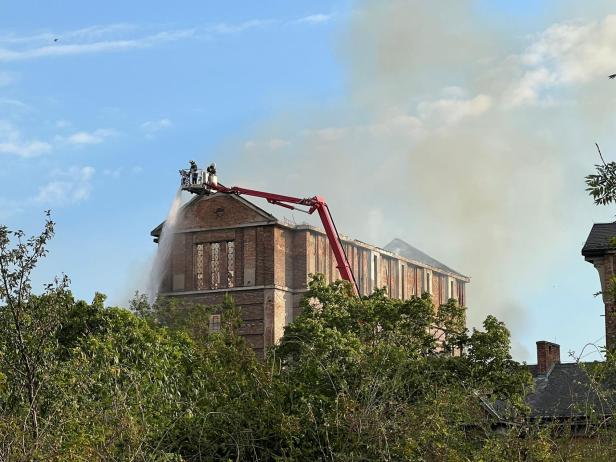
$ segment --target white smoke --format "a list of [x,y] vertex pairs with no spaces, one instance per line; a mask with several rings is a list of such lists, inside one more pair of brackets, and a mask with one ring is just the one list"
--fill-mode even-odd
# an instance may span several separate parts
[[147,290],[148,300],[150,304],[154,303],[158,295],[163,278],[168,274],[170,264],[170,260],[174,237],[182,205],[182,192],[179,188],[176,193],[166,219],[159,239],[157,251],[150,272]]
[[[570,18],[550,25],[524,37],[477,14],[477,2],[458,0],[426,1],[396,0],[359,3],[340,47],[349,87],[348,96],[326,106],[285,113],[255,129],[252,138],[231,141],[218,158],[239,159],[238,163],[221,162],[220,171],[229,171],[227,181],[297,195],[325,195],[342,233],[380,245],[398,236],[473,278],[469,287],[469,323],[476,326],[490,312],[505,320],[517,339],[530,323],[529,304],[546,279],[571,261],[585,265],[578,253],[596,212],[584,190],[583,177],[597,160],[592,142],[599,140],[606,152],[616,152],[613,134],[616,83],[606,77],[616,71],[616,16],[608,15],[605,7],[595,19]],[[530,357],[520,344],[513,346],[517,357]]]

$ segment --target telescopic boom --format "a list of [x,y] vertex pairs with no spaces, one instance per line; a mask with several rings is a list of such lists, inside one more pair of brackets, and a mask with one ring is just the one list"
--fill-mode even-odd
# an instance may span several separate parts
[[[207,195],[215,192],[264,198],[270,203],[293,210],[300,210],[310,214],[317,212],[324,228],[342,279],[351,282],[355,295],[359,295],[358,287],[328,205],[322,196],[316,196],[309,198],[300,198],[244,188],[239,186],[227,187],[218,182],[215,164],[210,165],[206,170],[197,169],[195,164],[191,161],[191,169],[185,170],[180,170],[181,179],[181,188],[194,194]],[[304,205],[307,209],[296,208]]]

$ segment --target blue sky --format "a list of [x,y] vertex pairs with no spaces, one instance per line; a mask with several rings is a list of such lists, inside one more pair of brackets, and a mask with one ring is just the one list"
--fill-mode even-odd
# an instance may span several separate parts
[[[141,285],[155,249],[148,232],[164,219],[177,186],[177,171],[190,159],[219,162],[228,181],[296,195],[323,193],[330,198],[339,225],[347,234],[381,245],[398,236],[473,277],[469,303],[479,319],[492,311],[512,325],[515,358],[533,361],[535,340],[547,339],[579,352],[586,342],[602,341],[603,329],[596,271],[578,254],[593,221],[613,221],[614,210],[595,208],[578,183],[596,160],[591,144],[598,139],[609,153],[616,145],[610,136],[614,121],[605,105],[616,91],[603,77],[607,68],[587,53],[589,40],[610,40],[608,3],[594,2],[582,13],[570,2],[469,2],[467,7],[444,9],[419,3],[414,11],[396,0],[385,2],[318,1],[302,2],[106,2],[97,6],[80,2],[0,2],[0,222],[33,233],[42,226],[43,210],[51,208],[58,227],[50,255],[35,275],[38,285],[61,272],[69,274],[76,296],[91,300],[95,290],[107,293],[111,303],[124,303],[131,292]],[[512,173],[501,178],[512,186],[502,198],[490,180],[506,170]],[[373,184],[368,188],[360,182],[376,163]],[[463,170],[480,158],[487,173]],[[507,294],[500,301],[491,286],[503,287]],[[467,160],[449,158],[454,145]],[[542,236],[541,249],[535,249],[532,236]],[[489,199],[492,193],[501,198],[495,208]],[[464,175],[449,176],[456,164]],[[495,255],[492,259],[480,257],[482,251]],[[499,134],[491,139],[480,130]],[[448,185],[439,193],[439,179]]]
[[[3,154],[0,212],[3,222],[34,231],[41,222],[43,208],[52,208],[58,234],[51,247],[52,254],[40,273],[69,272],[76,295],[88,298],[98,289],[117,301],[115,293],[150,256],[154,248],[148,232],[164,218],[177,183],[177,170],[191,158],[205,158],[224,138],[246,131],[248,126],[287,105],[300,105],[315,99],[330,99],[341,91],[341,72],[335,61],[332,39],[344,5],[312,3],[292,6],[282,2],[251,7],[251,2],[220,7],[220,3],[193,2],[179,13],[176,7],[150,9],[142,5],[119,2],[97,9],[79,2],[56,5],[37,2],[5,5],[0,21],[3,51],[43,50],[40,57],[0,59],[0,73],[6,83],[0,88],[0,108],[6,127],[5,139],[17,139],[18,151]],[[87,46],[104,43],[106,51],[88,51]],[[65,55],[63,47],[83,47]],[[32,8],[45,10],[36,15],[26,14]],[[133,41],[124,51],[121,41]]]

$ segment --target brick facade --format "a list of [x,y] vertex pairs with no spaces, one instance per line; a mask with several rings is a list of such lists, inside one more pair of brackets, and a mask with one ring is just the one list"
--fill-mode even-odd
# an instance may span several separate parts
[[616,307],[613,290],[610,290],[610,286],[616,275],[616,254],[606,252],[604,255],[587,258],[587,261],[591,262],[597,270],[601,284],[602,298],[604,305],[606,344],[607,349],[613,350],[616,346]]
[[614,240],[616,237],[616,222],[612,223],[600,223],[593,225],[592,229],[582,250],[582,254],[587,262],[591,262],[598,272],[601,288],[604,306],[606,345],[607,350],[614,350],[616,347],[616,246]]
[[[216,194],[197,197],[183,207],[176,227],[169,270],[163,279],[160,293],[185,298],[206,304],[220,304],[225,293],[230,293],[239,307],[243,321],[242,333],[258,354],[262,354],[283,335],[285,326],[299,314],[299,305],[311,273],[323,273],[327,281],[331,282],[339,278],[336,262],[324,231],[307,225],[292,225],[278,220],[253,204],[238,196]],[[465,304],[465,286],[470,280],[465,276],[420,262],[407,259],[377,247],[343,237],[342,241],[361,293],[365,295],[383,286],[391,297],[406,299],[430,291],[437,307],[452,297]],[[157,241],[162,228],[162,224],[151,232]]]

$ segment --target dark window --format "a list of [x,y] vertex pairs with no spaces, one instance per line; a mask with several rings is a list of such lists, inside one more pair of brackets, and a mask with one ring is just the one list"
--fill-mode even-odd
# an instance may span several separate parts
[[402,300],[406,299],[406,269],[404,265],[401,265],[401,290]]
[[209,331],[212,332],[218,332],[220,331],[221,323],[221,315],[219,314],[212,314],[214,315],[210,315],[209,322]]
[[374,287],[375,289],[379,287],[378,267],[378,257],[376,254],[373,258],[373,279]]

